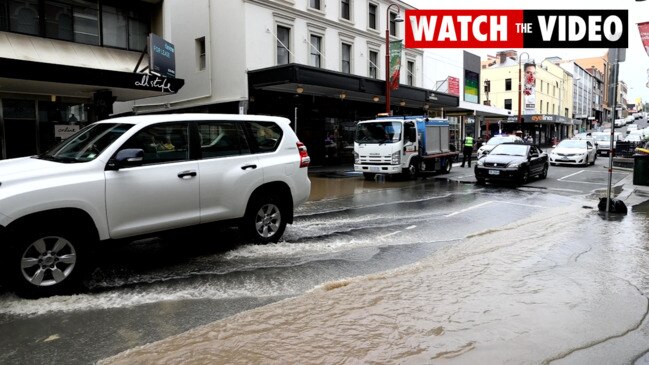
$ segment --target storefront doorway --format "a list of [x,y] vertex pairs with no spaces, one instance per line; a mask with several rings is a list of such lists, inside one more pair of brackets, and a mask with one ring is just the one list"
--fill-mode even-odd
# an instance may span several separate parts
[[12,158],[33,155],[37,153],[37,132],[36,105],[34,100],[2,99],[2,118],[4,134],[4,154],[3,158]]

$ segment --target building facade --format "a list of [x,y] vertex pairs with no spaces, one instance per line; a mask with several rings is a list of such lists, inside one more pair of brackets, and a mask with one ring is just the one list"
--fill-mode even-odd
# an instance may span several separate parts
[[601,74],[597,69],[592,68],[588,70],[582,67],[574,61],[567,61],[556,59],[554,62],[573,75],[573,118],[580,121],[579,130],[581,132],[595,128],[602,125],[603,120],[601,100],[602,98],[603,82]]
[[[492,132],[513,133],[517,131],[532,138],[534,142],[543,145],[551,145],[554,141],[570,137],[576,132],[573,116],[573,75],[560,67],[554,64],[552,59],[545,59],[540,62],[536,62],[531,58],[518,59],[517,51],[508,50],[500,52],[494,57],[484,61],[481,77],[481,84],[490,84],[490,91],[489,98],[492,106],[502,107],[512,112],[511,116],[505,121],[496,127]],[[525,81],[525,65],[533,65],[533,94],[533,102],[530,107],[519,105],[519,98],[522,105],[525,100],[523,89]],[[517,119],[520,112],[521,120]]]
[[128,2],[88,0],[81,1],[73,0],[0,0],[0,158],[12,158],[42,153],[86,124],[108,117],[113,111],[113,102],[130,100],[173,93],[182,88],[183,80],[152,75],[135,69],[141,57],[146,65],[149,57],[143,56],[149,33],[153,32],[162,35],[160,1],[132,1]]
[[[300,139],[307,145],[314,164],[335,163],[352,159],[353,137],[356,121],[371,118],[386,110],[386,31],[391,42],[405,38],[403,24],[398,21],[408,5],[400,1],[366,0],[194,0],[191,7],[181,0],[166,0],[162,5],[165,28],[177,48],[177,72],[186,79],[186,86],[177,94],[119,104],[119,113],[211,112],[265,114],[289,117]],[[389,108],[393,114],[422,115],[445,106],[457,105],[458,97],[442,93],[434,93],[423,87],[423,50],[405,48],[401,54],[399,88],[391,92]]]

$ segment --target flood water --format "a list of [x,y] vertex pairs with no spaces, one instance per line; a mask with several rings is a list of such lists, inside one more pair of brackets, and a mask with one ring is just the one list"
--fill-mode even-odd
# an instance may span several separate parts
[[99,362],[103,364],[235,364],[239,363],[272,364],[386,364],[476,364],[493,363],[538,364],[542,363],[591,364],[649,364],[649,221],[646,208],[637,209],[624,216],[606,216],[576,200],[572,205],[541,210],[511,224],[479,231],[441,248],[417,263],[386,272],[325,283],[305,294],[244,312],[161,341],[133,349]]

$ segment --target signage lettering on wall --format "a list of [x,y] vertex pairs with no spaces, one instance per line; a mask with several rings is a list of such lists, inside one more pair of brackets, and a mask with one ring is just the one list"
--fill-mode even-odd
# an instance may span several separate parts
[[69,125],[65,124],[63,125],[59,124],[55,124],[54,127],[54,136],[61,139],[62,140],[66,139],[74,134],[79,131],[79,125]]
[[134,85],[146,88],[155,88],[160,89],[161,92],[176,92],[171,89],[171,83],[165,78],[157,76],[147,75],[142,75],[141,81],[135,81]]

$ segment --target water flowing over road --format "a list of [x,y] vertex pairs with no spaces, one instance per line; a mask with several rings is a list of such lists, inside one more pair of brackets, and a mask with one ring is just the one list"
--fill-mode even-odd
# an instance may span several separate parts
[[104,364],[184,363],[394,363],[411,364],[434,363],[464,364],[471,363],[646,363],[649,359],[649,325],[647,318],[649,307],[649,225],[646,214],[637,212],[627,216],[606,218],[595,210],[583,208],[578,201],[569,205],[543,210],[510,224],[474,233],[440,249],[420,262],[383,273],[328,282],[303,295],[242,313],[159,342],[137,348],[100,362]]

